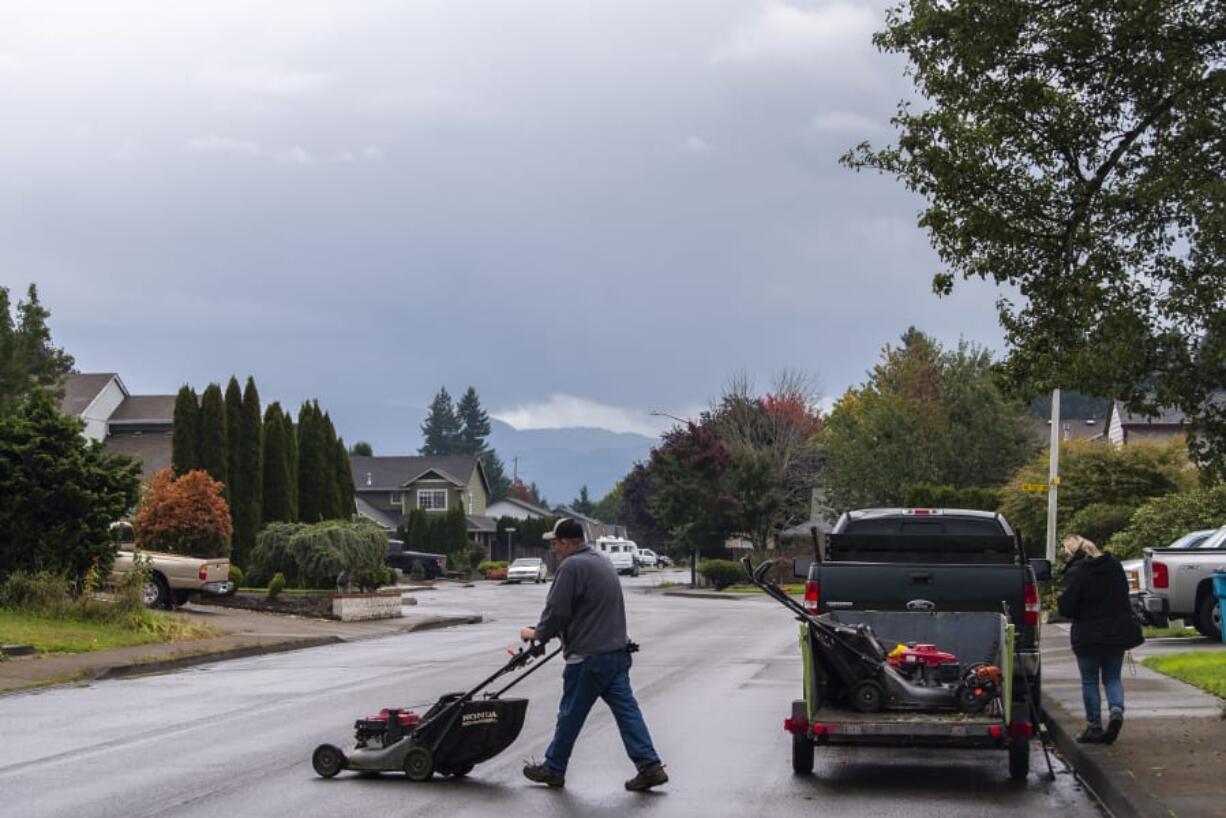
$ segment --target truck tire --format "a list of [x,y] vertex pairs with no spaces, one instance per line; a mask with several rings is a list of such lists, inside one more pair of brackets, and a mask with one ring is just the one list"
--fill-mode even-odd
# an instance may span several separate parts
[[147,607],[154,608],[164,608],[169,606],[170,590],[165,579],[160,573],[154,572],[149,577],[143,590],[143,598]]
[[1198,604],[1194,622],[1195,628],[1204,636],[1215,641],[1221,641],[1222,637],[1221,622],[1221,607],[1218,601],[1212,593],[1202,594]]
[[1027,738],[1017,737],[1010,739],[1008,748],[1009,760],[1009,775],[1012,780],[1023,780],[1028,777],[1030,766],[1030,743]]
[[[804,775],[812,773],[814,765],[814,744],[808,736],[803,736],[792,733],[792,768],[794,773]],[[792,709],[792,719],[808,719],[806,701],[798,700],[793,702]]]

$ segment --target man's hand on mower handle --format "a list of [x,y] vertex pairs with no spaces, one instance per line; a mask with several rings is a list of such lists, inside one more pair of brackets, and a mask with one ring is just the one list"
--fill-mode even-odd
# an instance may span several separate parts
[[520,632],[520,637],[523,642],[532,642],[535,638],[535,629],[532,627],[523,627]]

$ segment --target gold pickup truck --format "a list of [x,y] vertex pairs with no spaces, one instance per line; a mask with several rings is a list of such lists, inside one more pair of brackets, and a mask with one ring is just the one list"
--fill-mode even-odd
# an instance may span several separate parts
[[203,595],[226,596],[234,594],[235,586],[229,579],[229,561],[225,558],[199,558],[162,552],[140,551],[135,550],[130,524],[118,523],[112,526],[112,537],[119,546],[111,576],[116,579],[131,570],[136,552],[150,561],[151,573],[144,590],[145,603],[151,607],[175,607],[187,603],[191,597]]

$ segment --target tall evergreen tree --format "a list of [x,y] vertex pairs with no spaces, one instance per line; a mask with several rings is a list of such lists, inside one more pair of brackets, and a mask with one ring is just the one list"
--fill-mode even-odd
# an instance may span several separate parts
[[[338,458],[337,436],[329,414],[324,412],[318,428],[318,445],[322,453],[324,468],[320,475],[323,500],[322,508],[325,519],[337,519],[342,517],[341,487],[339,483],[339,476],[341,464]],[[347,469],[347,453],[344,457],[344,465]]]
[[506,474],[504,465],[500,458],[495,450],[491,449],[482,455],[482,460],[490,487],[490,502],[506,497],[511,485],[511,480]]
[[320,443],[322,419],[314,402],[305,402],[299,412],[297,430],[299,519],[303,522],[314,523],[324,519],[326,500],[322,485],[321,476],[330,473],[327,468],[327,456]]
[[349,456],[342,438],[338,438],[334,447],[336,471],[336,482],[338,494],[338,517],[348,519],[355,513],[355,497],[356,493]]
[[451,397],[444,386],[439,391],[431,403],[429,413],[421,428],[424,442],[418,454],[427,455],[449,455],[458,453],[459,440],[461,428]]
[[373,449],[370,443],[365,441],[358,441],[350,447],[349,452],[351,455],[360,456],[373,456]]
[[243,478],[240,483],[243,499],[236,515],[232,545],[231,559],[240,565],[246,565],[248,557],[255,545],[256,535],[260,526],[262,510],[263,480],[262,422],[260,410],[260,398],[253,378],[249,376],[243,391],[238,428],[238,469]]
[[585,483],[581,488],[578,496],[571,504],[571,508],[576,512],[585,516],[590,516],[593,512],[594,504],[590,498],[588,488]]
[[460,424],[456,454],[478,455],[486,451],[486,440],[492,431],[489,416],[482,408],[476,390],[470,385],[456,405],[456,416]]
[[0,410],[10,408],[31,392],[44,389],[56,393],[64,375],[71,371],[74,362],[72,356],[52,344],[50,332],[45,320],[51,315],[39,302],[36,285],[30,284],[25,302],[18,302],[14,324],[8,288],[0,286]]
[[226,482],[225,495],[230,506],[232,529],[237,530],[239,518],[245,515],[245,509],[247,494],[246,476],[242,471],[240,459],[242,411],[242,392],[236,377],[232,375],[227,385],[224,395],[227,435],[227,462],[226,471],[229,478]]
[[200,447],[201,441],[199,397],[193,388],[185,384],[177,394],[174,408],[172,442],[172,464],[176,477],[202,467]]
[[287,465],[289,477],[289,488],[287,492],[288,504],[288,520],[292,522],[300,521],[299,488],[299,451],[297,437],[297,429],[294,423],[292,415],[288,409],[282,409],[281,423],[286,444],[287,456]]
[[223,395],[219,385],[213,382],[204,391],[201,398],[200,419],[200,466],[204,469],[216,480],[228,485],[228,448],[227,421]]
[[265,409],[264,417],[261,519],[263,523],[297,521],[291,515],[290,493],[293,487],[290,469],[291,462],[289,444],[282,409],[278,402],[274,402]]

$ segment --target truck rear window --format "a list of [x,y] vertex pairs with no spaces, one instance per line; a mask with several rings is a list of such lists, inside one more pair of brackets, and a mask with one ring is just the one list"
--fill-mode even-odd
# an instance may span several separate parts
[[999,536],[1005,533],[999,523],[993,518],[965,517],[952,517],[918,519],[911,517],[888,517],[853,520],[849,521],[841,533],[858,535],[869,534],[937,535],[970,535]]

